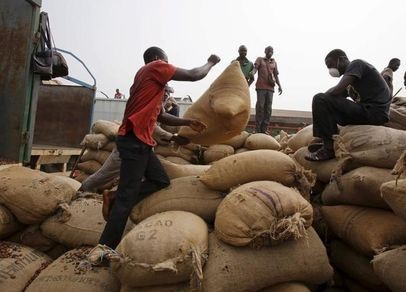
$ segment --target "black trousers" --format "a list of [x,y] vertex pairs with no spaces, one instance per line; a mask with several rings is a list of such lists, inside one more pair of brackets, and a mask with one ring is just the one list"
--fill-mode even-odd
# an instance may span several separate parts
[[371,105],[360,104],[344,98],[332,96],[324,93],[314,95],[312,104],[313,126],[313,136],[325,139],[331,139],[333,135],[338,133],[338,129],[337,124],[342,126],[351,125],[382,125],[388,121],[387,117],[383,111]]
[[[114,249],[119,244],[129,216],[133,206],[145,198],[150,194],[170,185],[170,180],[157,157],[152,150],[152,147],[142,142],[130,131],[126,136],[118,136],[117,141],[117,148],[120,154],[121,162],[120,177],[117,196],[112,207],[111,212],[104,230],[99,241],[100,244],[104,244]],[[146,179],[142,182],[143,177]]]

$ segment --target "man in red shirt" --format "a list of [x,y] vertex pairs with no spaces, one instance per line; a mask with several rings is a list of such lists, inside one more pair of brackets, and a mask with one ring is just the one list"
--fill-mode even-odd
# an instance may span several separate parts
[[127,102],[122,123],[119,129],[117,140],[117,148],[120,154],[121,161],[120,178],[117,195],[98,245],[89,253],[88,258],[89,262],[95,265],[102,263],[103,259],[113,260],[117,258],[114,250],[120,241],[129,215],[134,206],[150,194],[168,186],[170,182],[169,178],[153,151],[154,142],[152,135],[157,121],[172,126],[190,126],[193,130],[202,132],[207,126],[198,120],[178,118],[166,113],[162,108],[162,98],[166,83],[171,80],[182,81],[196,81],[205,77],[213,66],[219,62],[221,58],[212,54],[205,65],[189,70],[178,68],[168,63],[168,58],[165,52],[157,47],[151,47],[144,52],[144,59],[145,65],[137,72],[130,90],[130,97]]

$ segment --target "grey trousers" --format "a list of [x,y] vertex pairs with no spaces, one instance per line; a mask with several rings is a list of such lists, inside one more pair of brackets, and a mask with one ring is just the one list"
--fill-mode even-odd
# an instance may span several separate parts
[[275,93],[271,90],[269,90],[257,89],[256,116],[255,115],[256,123],[256,132],[259,133],[264,133],[266,132],[269,125],[272,112],[273,93]]
[[82,183],[82,189],[87,192],[96,192],[99,188],[112,180],[116,178],[120,175],[120,169],[121,161],[118,150],[114,149],[102,166],[98,171],[91,175],[86,179]]

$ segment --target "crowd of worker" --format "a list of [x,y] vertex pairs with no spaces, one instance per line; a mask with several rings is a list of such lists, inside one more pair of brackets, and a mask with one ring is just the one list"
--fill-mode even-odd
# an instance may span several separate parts
[[[195,81],[203,79],[220,60],[219,56],[211,55],[205,64],[193,69],[183,69],[168,63],[168,57],[164,51],[157,47],[149,47],[143,55],[145,65],[136,73],[117,138],[117,148],[110,156],[101,169],[82,183],[82,190],[91,191],[113,177],[120,176],[117,192],[107,192],[103,194],[103,214],[107,223],[97,246],[89,253],[88,260],[96,265],[106,260],[114,261],[118,257],[114,250],[120,241],[129,215],[134,205],[141,201],[150,194],[168,186],[171,181],[153,151],[155,144],[154,135],[161,135],[162,140],[173,141],[181,145],[189,143],[188,139],[162,131],[157,123],[173,126],[188,126],[199,133],[207,128],[200,120],[179,118],[179,107],[171,96],[173,89],[167,85],[169,81]],[[358,59],[350,61],[344,51],[336,49],[327,54],[324,61],[330,75],[340,79],[337,85],[324,92],[314,95],[312,103],[313,127],[314,142],[308,146],[309,152],[305,159],[312,161],[322,161],[334,158],[333,135],[338,134],[338,125],[384,125],[389,119],[389,109],[393,94],[393,73],[400,67],[400,60],[395,58],[390,61],[387,67],[380,73],[370,64],[363,60]],[[257,94],[256,111],[256,133],[267,133],[272,111],[273,94],[277,85],[279,96],[283,92],[279,77],[278,65],[273,56],[274,50],[270,45],[265,48],[265,57],[258,57],[253,64],[247,57],[247,48],[241,45],[238,50],[240,56],[236,58],[249,85],[253,83],[257,74],[255,89]],[[121,94],[117,88],[116,95]]]

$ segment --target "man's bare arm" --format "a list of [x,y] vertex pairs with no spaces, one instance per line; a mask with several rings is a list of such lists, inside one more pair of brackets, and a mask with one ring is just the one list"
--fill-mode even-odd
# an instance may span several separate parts
[[188,69],[177,68],[176,72],[172,78],[172,80],[181,81],[195,81],[203,79],[208,73],[213,66],[217,64],[220,60],[220,58],[219,57],[215,55],[211,55],[208,59],[207,63],[203,66],[188,70]]
[[341,79],[337,85],[329,89],[326,93],[331,95],[338,96],[347,96],[347,86],[353,84],[354,80],[355,82],[355,77],[353,76],[348,75],[344,75]]

